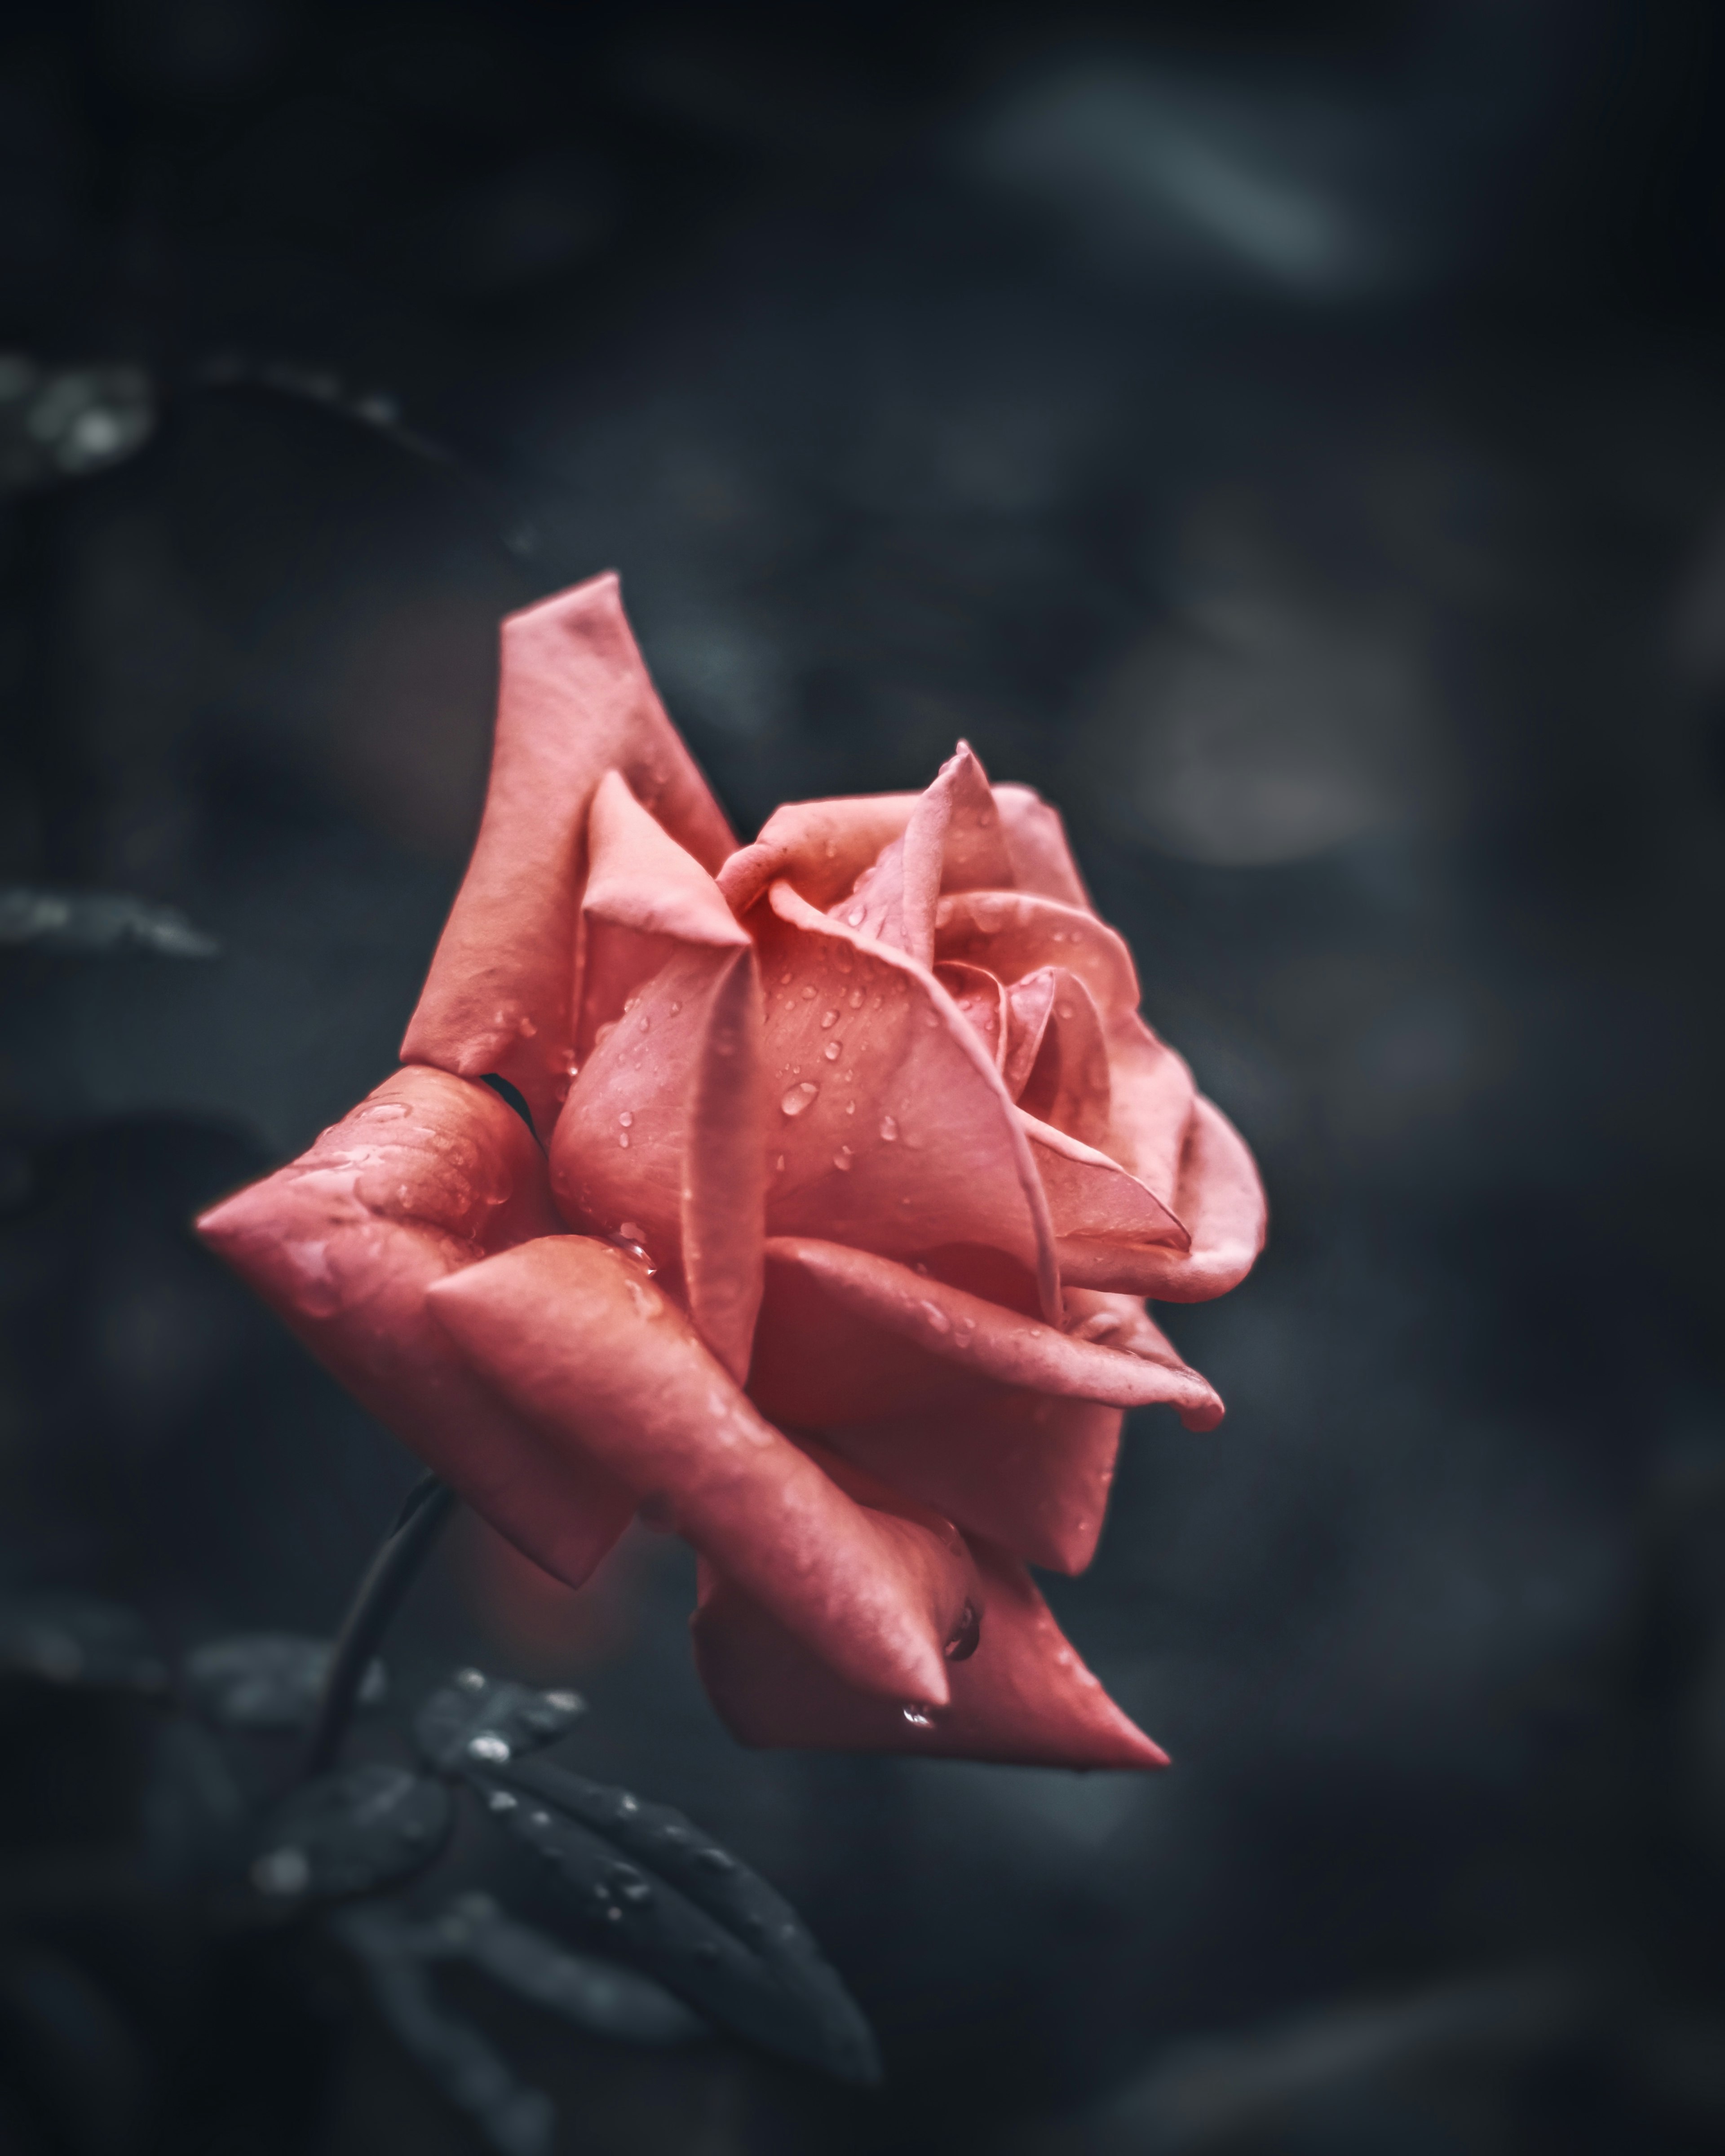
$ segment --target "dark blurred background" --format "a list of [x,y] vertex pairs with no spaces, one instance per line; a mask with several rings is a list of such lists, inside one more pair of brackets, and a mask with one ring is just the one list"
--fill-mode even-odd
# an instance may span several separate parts
[[[476,822],[503,612],[614,565],[665,700],[745,836],[780,798],[923,784],[957,737],[1062,804],[1099,905],[1135,947],[1147,1009],[1256,1147],[1273,1200],[1271,1249],[1243,1289],[1169,1322],[1231,1409],[1213,1438],[1141,1417],[1096,1566],[1050,1592],[1081,1652],[1178,1762],[1157,1779],[739,1752],[689,1668],[685,1554],[648,1541],[572,1604],[469,1527],[452,1537],[391,1646],[408,1678],[467,1658],[588,1693],[574,1763],[689,1810],[798,1901],[883,2035],[885,2090],[848,2094],[719,2044],[640,2053],[485,2000],[471,2009],[562,2112],[560,2148],[718,2156],[977,2148],[1012,2156],[1708,2150],[1725,2140],[1725,1460],[1713,1220],[1722,1170],[1717,943],[1725,876],[1725,68],[1713,8],[1582,0],[769,7],[136,0],[85,10],[13,3],[0,63],[0,1591],[115,1597],[177,1645],[240,1628],[329,1629],[413,1468],[189,1241],[193,1209],[298,1148],[388,1070]],[[133,1701],[0,1691],[0,2148],[9,2156],[320,2156],[478,2149],[338,1965],[206,1920],[196,1843],[233,1793]]]

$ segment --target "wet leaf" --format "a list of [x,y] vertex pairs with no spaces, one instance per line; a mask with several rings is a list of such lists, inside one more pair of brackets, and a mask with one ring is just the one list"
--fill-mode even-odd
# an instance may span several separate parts
[[191,925],[175,908],[148,904],[125,894],[49,891],[24,886],[0,888],[0,947],[25,947],[45,952],[98,954],[135,949],[181,958],[208,958],[219,955],[220,944]]
[[447,2098],[469,2116],[499,2156],[550,2156],[557,2118],[549,2097],[519,2082],[506,2061],[476,2028],[439,2001],[428,1971],[418,1928],[393,1909],[362,1905],[332,1916],[330,1928],[361,1964],[377,2006],[394,2035]]
[[29,493],[103,470],[135,454],[151,439],[157,424],[156,395],[149,377],[136,366],[118,362],[52,367],[18,352],[0,353],[0,493]]
[[682,2042],[711,2032],[703,2019],[650,1977],[606,1959],[574,1953],[557,1941],[506,1914],[489,1895],[472,1893],[458,1897],[439,1918],[422,1928],[423,1950],[434,1956],[465,1958],[503,1987],[597,2035],[659,2046]]
[[157,1693],[166,1686],[167,1673],[136,1613],[92,1598],[44,1594],[0,1604],[0,1673],[68,1686]]
[[[242,1635],[208,1643],[187,1656],[182,1670],[182,1684],[194,1707],[214,1725],[228,1730],[286,1731],[310,1727],[332,1651],[330,1642],[291,1634]],[[368,1667],[358,1698],[361,1707],[377,1707],[386,1697],[387,1681],[383,1664],[374,1660]]]
[[449,1771],[470,1762],[495,1766],[556,1742],[585,1712],[585,1703],[577,1693],[567,1691],[541,1691],[509,1681],[491,1680],[475,1669],[458,1670],[450,1685],[429,1696],[415,1718],[415,1736],[423,1756],[434,1766]]
[[469,1768],[495,1817],[542,1859],[571,1893],[574,1914],[608,1953],[649,1973],[715,2022],[767,2048],[855,2083],[878,2081],[880,2066],[872,2031],[804,1926],[781,1897],[677,1812],[542,1762],[526,1762],[490,1774]]
[[259,1893],[283,1903],[360,1894],[396,1882],[421,1868],[439,1852],[449,1834],[454,1809],[448,1789],[437,1781],[392,1766],[372,1763],[336,1770],[306,1784],[277,1810],[259,1839],[249,1875]]

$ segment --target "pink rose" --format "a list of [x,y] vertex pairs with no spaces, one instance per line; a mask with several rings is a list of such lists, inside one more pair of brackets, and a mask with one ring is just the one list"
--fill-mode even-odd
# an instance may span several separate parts
[[[1026,1564],[1076,1573],[1094,1553],[1126,1407],[1167,1402],[1195,1430],[1214,1424],[1222,1404],[1146,1315],[1143,1297],[1198,1301],[1231,1288],[1261,1247],[1265,1203],[1247,1148],[1140,1018],[1131,956],[1090,907],[1055,812],[1024,787],[994,787],[962,745],[926,792],[787,805],[742,850],[656,699],[608,575],[529,609],[506,624],[494,766],[479,839],[393,1076],[298,1161],[214,1209],[200,1229],[358,1399],[522,1553],[572,1586],[584,1581],[635,1512],[693,1543],[701,1559],[695,1652],[719,1712],[744,1743],[870,1748],[1086,1767],[1157,1765],[1164,1755],[1111,1703],[1060,1635]],[[526,1101],[529,1127],[486,1078]]]

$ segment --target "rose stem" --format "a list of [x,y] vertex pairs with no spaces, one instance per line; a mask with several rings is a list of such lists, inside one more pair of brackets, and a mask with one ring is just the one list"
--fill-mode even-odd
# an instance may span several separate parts
[[367,1669],[393,1618],[457,1502],[454,1491],[429,1473],[414,1486],[361,1581],[346,1614],[321,1686],[305,1758],[305,1774],[309,1779],[333,1765],[347,1731]]

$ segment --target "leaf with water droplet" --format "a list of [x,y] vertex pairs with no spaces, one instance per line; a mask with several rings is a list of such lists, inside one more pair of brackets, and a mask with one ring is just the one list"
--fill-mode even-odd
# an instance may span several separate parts
[[593,2034],[643,2045],[667,2046],[710,2033],[708,2023],[652,1978],[608,1959],[574,1952],[561,1942],[508,1916],[489,1895],[475,1892],[458,1897],[435,1920],[421,1928],[422,1950],[431,1956],[465,1958],[500,1985]]
[[539,1691],[507,1681],[491,1680],[475,1671],[463,1670],[450,1686],[429,1695],[415,1716],[414,1733],[420,1752],[429,1764],[447,1772],[459,1768],[466,1758],[495,1765],[557,1741],[586,1711],[578,1694],[564,1690]]
[[121,1605],[79,1595],[42,1594],[0,1604],[0,1674],[69,1687],[126,1691],[151,1695],[165,1689],[168,1674],[137,1614]]
[[[328,1641],[286,1633],[242,1635],[210,1642],[192,1651],[182,1666],[182,1681],[192,1705],[215,1727],[231,1730],[285,1731],[311,1727],[332,1651]],[[374,1660],[368,1666],[357,1699],[361,1707],[377,1707],[387,1696],[387,1677],[382,1663]]]
[[319,1777],[294,1793],[270,1817],[258,1837],[249,1876],[259,1893],[281,1903],[372,1892],[418,1871],[439,1851],[449,1831],[454,1807],[448,1789],[435,1780],[392,1766],[367,1763]]
[[868,2023],[791,1907],[762,1881],[676,1811],[537,1761],[511,1765],[496,1775],[467,1770],[480,1788],[516,1800],[495,1814],[510,1833],[536,1852],[567,1889],[575,1917],[602,1942],[606,1953],[649,1973],[711,2020],[768,2049],[858,2084],[879,2080],[879,2055]]

